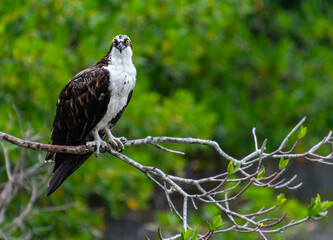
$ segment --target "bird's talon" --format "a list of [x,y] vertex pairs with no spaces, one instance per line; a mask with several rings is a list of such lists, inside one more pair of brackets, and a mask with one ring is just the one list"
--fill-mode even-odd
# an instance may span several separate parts
[[111,138],[113,139],[109,139],[109,142],[113,148],[115,150],[119,152],[120,152],[124,149],[124,145],[120,139],[118,138]]
[[89,141],[91,142],[86,142],[86,146],[89,150],[90,151],[95,151],[96,146],[96,142],[94,141]]
[[117,143],[113,140],[115,139],[109,139],[109,143],[113,148],[117,146]]
[[123,136],[118,139],[124,144],[128,141],[124,136]]
[[106,142],[102,141],[100,143],[100,152],[102,153],[106,152],[107,146],[108,146]]
[[87,148],[91,151],[95,151],[95,156],[98,157],[99,153],[104,152],[105,152],[107,147],[107,143],[101,140],[102,141],[94,141],[86,142],[86,144]]
[[124,149],[124,146],[120,139],[116,138],[115,139],[116,143],[117,141],[117,147],[120,149]]

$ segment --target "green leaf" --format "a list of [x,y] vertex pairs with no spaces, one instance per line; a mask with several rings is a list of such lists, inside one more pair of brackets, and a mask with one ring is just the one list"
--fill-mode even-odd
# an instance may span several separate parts
[[198,229],[195,229],[193,232],[192,237],[191,235],[191,240],[196,240],[199,234],[198,231]]
[[218,229],[227,223],[225,222],[226,223],[222,223],[222,217],[219,215],[218,215],[213,218],[211,223],[208,222],[209,227],[209,231],[214,231]]
[[318,193],[315,201],[316,204],[321,203],[321,198],[319,194]]
[[228,174],[231,175],[234,169],[233,161],[231,160],[228,165],[227,170]]
[[265,178],[263,177],[265,173],[265,168],[263,167],[259,172],[257,176],[256,180],[260,180]]
[[303,127],[302,124],[298,133],[298,140],[302,139],[306,134],[307,130],[307,127]]
[[213,227],[211,223],[207,221],[209,229],[209,231],[214,231]]
[[322,204],[321,208],[323,212],[324,211],[326,210],[330,207],[333,206],[333,202],[331,201],[324,201]]
[[287,199],[286,199],[284,194],[282,193],[278,195],[277,198],[277,203],[275,204],[279,205],[283,204]]
[[191,235],[192,231],[191,229],[187,229],[185,232],[185,230],[182,226],[181,229],[181,240],[189,240],[189,239]]
[[181,239],[183,240],[185,232],[184,228],[182,227],[180,228],[181,232]]
[[187,229],[184,235],[185,239],[183,240],[187,240],[191,238],[190,237],[192,233],[192,229]]
[[312,198],[311,200],[311,204],[308,207],[308,216],[314,220],[319,219],[325,216],[326,216],[327,212],[326,210],[330,207],[333,206],[333,202],[329,201],[327,201],[321,202],[321,198],[319,194],[318,193],[316,199]]
[[281,157],[279,163],[279,169],[281,170],[287,166],[289,162],[288,158],[287,160],[284,160],[284,157]]
[[241,163],[237,163],[234,167],[233,160],[231,160],[228,165],[227,170],[228,174],[231,175],[237,172],[239,169],[241,165]]
[[316,204],[316,202],[314,198],[312,198],[311,201],[311,203],[310,207],[313,208]]
[[322,216],[321,217],[320,212],[321,206],[318,204],[317,204],[312,208],[310,209],[309,213],[309,217],[313,219],[320,219]]
[[193,230],[191,229],[187,229],[185,232],[185,230],[182,226],[181,229],[181,240],[196,240],[199,234],[197,229]]
[[220,215],[218,215],[214,217],[212,221],[213,228],[216,230],[217,229],[222,226],[222,219]]
[[241,165],[241,163],[237,163],[234,167],[234,168],[231,173],[232,174],[236,173],[239,169]]

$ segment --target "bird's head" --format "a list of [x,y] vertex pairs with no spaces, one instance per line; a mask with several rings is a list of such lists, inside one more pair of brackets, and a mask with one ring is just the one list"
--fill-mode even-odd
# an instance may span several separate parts
[[115,36],[112,42],[111,52],[116,55],[120,56],[121,55],[128,55],[132,56],[132,46],[131,41],[129,37],[125,35],[118,35],[116,36]]

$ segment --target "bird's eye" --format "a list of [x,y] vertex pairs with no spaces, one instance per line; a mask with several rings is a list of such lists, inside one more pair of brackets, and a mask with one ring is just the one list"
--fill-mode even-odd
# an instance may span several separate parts
[[128,38],[125,42],[127,45],[130,44],[130,40]]
[[113,42],[113,45],[116,45],[116,40],[113,40],[112,44]]

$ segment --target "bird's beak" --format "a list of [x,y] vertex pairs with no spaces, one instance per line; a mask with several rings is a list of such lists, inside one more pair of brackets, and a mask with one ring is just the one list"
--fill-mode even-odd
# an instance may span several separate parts
[[117,45],[116,47],[120,52],[121,53],[123,49],[125,49],[127,47],[121,40]]

